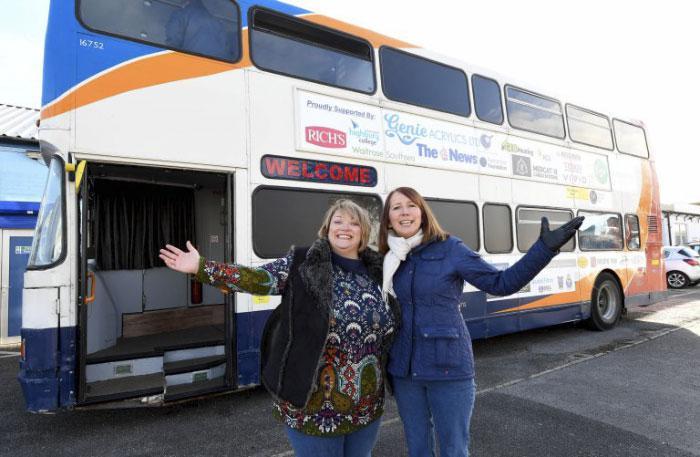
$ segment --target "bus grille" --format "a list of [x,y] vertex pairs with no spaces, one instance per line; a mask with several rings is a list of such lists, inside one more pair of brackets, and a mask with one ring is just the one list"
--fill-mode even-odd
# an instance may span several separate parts
[[650,233],[654,233],[658,232],[658,218],[655,216],[648,216],[648,230]]

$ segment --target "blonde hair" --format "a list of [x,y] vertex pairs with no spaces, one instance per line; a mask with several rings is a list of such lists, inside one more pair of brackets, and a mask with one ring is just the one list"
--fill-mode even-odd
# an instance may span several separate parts
[[331,221],[336,212],[343,212],[347,214],[352,218],[357,220],[360,224],[361,232],[361,237],[360,244],[358,248],[358,252],[362,252],[368,247],[371,229],[370,219],[366,210],[354,202],[348,199],[339,199],[329,207],[324,216],[322,224],[318,231],[318,237],[327,239]]
[[395,193],[400,193],[417,205],[421,211],[421,228],[423,231],[423,239],[422,244],[437,240],[443,241],[450,235],[441,227],[425,199],[414,189],[409,187],[400,187],[391,191],[386,199],[380,223],[379,242],[379,251],[382,255],[389,251],[388,241],[388,237],[390,226],[389,218],[390,204],[390,200]]

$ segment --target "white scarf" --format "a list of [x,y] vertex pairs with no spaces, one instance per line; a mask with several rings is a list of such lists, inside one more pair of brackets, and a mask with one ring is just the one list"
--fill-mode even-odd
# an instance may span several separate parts
[[388,293],[396,297],[393,288],[393,277],[401,262],[405,260],[408,253],[422,242],[423,238],[423,233],[421,228],[416,234],[409,238],[397,237],[393,231],[389,231],[387,243],[390,249],[385,256],[383,262],[383,280],[382,293],[385,300],[388,298]]

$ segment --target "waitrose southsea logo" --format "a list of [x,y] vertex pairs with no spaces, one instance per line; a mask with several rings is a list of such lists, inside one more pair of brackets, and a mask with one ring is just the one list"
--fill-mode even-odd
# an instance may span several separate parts
[[307,126],[305,130],[306,138],[306,142],[325,148],[345,148],[347,145],[347,138],[346,133],[335,129],[319,126]]

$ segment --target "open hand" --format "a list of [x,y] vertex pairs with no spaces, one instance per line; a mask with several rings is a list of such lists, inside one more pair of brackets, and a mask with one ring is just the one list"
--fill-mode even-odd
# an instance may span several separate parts
[[198,273],[200,254],[188,240],[186,243],[187,252],[182,251],[176,247],[169,244],[166,245],[165,249],[160,249],[159,257],[160,257],[168,268],[184,273],[194,274]]
[[549,231],[549,223],[547,217],[542,217],[541,222],[541,226],[540,237],[546,246],[554,252],[558,252],[562,246],[568,242],[574,235],[576,231],[582,224],[584,220],[584,216],[579,216],[554,230]]

